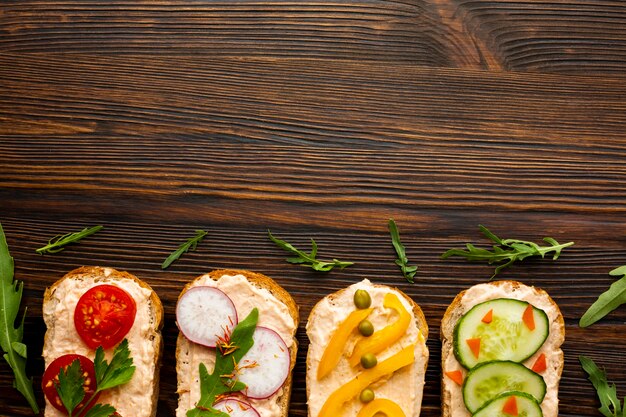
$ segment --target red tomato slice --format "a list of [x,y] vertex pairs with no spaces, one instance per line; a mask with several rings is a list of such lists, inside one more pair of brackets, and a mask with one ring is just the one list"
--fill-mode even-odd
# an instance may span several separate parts
[[45,370],[42,380],[42,389],[47,399],[52,406],[66,414],[68,413],[61,401],[56,390],[55,383],[58,383],[58,376],[62,368],[64,369],[78,359],[83,373],[84,381],[83,388],[85,392],[85,396],[82,402],[75,409],[75,415],[79,416],[82,415],[97,402],[98,393],[95,400],[91,402],[91,405],[80,413],[79,412],[84,406],[87,401],[91,398],[96,389],[96,379],[94,367],[94,363],[88,358],[84,356],[76,354],[67,354],[55,359]]
[[82,339],[90,348],[95,349],[100,346],[107,350],[122,341],[133,325],[136,313],[136,304],[133,298],[124,290],[116,286],[104,284],[93,287],[83,294],[79,300],[75,310],[74,321],[76,329]]

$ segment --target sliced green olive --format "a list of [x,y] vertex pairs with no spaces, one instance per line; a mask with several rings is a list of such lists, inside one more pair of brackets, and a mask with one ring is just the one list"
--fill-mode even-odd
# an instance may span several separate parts
[[371,298],[369,293],[365,290],[360,289],[355,292],[354,297],[354,302],[355,306],[359,309],[365,309],[370,307],[371,303]]
[[360,362],[363,367],[363,368],[368,369],[372,368],[377,365],[377,359],[375,355],[371,353],[366,353],[361,357]]
[[369,388],[365,388],[367,389],[362,390],[359,397],[360,401],[364,403],[368,403],[374,400],[375,396],[375,394],[373,390]]
[[370,321],[365,319],[360,322],[358,326],[358,331],[359,329],[360,334],[367,337],[372,335],[374,333],[374,329],[373,325]]

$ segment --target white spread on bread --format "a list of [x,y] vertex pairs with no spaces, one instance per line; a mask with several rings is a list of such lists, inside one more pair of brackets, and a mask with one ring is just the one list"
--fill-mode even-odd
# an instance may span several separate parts
[[[407,311],[411,312],[413,308],[404,295],[389,287],[375,286],[368,280],[364,280],[340,292],[324,298],[315,306],[309,318],[306,329],[310,342],[307,360],[307,381],[309,417],[317,417],[327,398],[334,392],[357,375],[359,370],[350,366],[344,353],[334,370],[320,381],[316,379],[318,365],[332,334],[354,309],[353,297],[356,290],[363,289],[369,292],[374,310],[368,317],[376,330],[381,329],[397,319],[397,314],[391,309],[383,308],[384,295],[390,292],[396,294]],[[388,380],[381,380],[372,387],[377,398],[388,398],[401,406],[407,417],[418,417],[420,412],[424,382],[424,363],[427,359],[428,353],[424,340],[420,333],[415,317],[411,313],[411,321],[407,330],[400,340],[376,356],[379,363],[415,342],[415,363],[397,371]],[[345,404],[342,417],[355,417],[364,404],[356,398]],[[348,353],[352,350],[356,339],[348,341]]]
[[[130,382],[121,386],[102,392],[97,402],[110,404],[116,408],[119,414],[125,417],[132,416],[150,416],[153,410],[152,397],[155,373],[155,346],[161,342],[154,343],[160,336],[154,328],[154,322],[150,304],[151,290],[141,286],[134,280],[126,278],[106,279],[114,270],[105,267],[103,276],[82,275],[76,278],[64,279],[54,288],[50,302],[44,303],[43,310],[44,319],[48,327],[45,337],[45,347],[43,353],[46,368],[54,359],[65,354],[73,353],[83,355],[93,360],[96,352],[83,343],[74,325],[74,310],[79,299],[89,288],[105,283],[117,286],[123,289],[135,300],[137,311],[133,326],[126,336],[136,370]],[[44,416],[49,417],[60,417],[65,415],[51,406],[46,406]],[[111,360],[113,349],[109,349],[104,353],[107,360]]]
[[[541,373],[547,386],[546,395],[541,404],[542,411],[545,417],[556,417],[558,413],[558,399],[559,367],[563,360],[563,353],[560,347],[563,342],[563,336],[558,322],[559,312],[550,301],[546,293],[538,293],[536,289],[525,285],[515,286],[509,282],[504,282],[500,285],[486,284],[479,284],[468,289],[463,296],[456,312],[457,320],[475,305],[490,300],[500,298],[511,298],[525,301],[542,310],[547,314],[550,325],[550,330],[548,338],[537,352],[523,363],[526,367],[531,368],[538,356],[543,352],[546,356],[547,370]],[[450,404],[450,416],[455,417],[468,417],[472,415],[464,405],[461,387],[445,376],[443,382],[443,390],[449,392]],[[444,372],[459,370],[463,370],[464,378],[467,373],[452,352],[453,331],[455,323],[443,329],[445,339],[444,343],[449,345],[442,350],[451,352],[444,361]]]
[[[297,326],[286,305],[273,295],[269,290],[253,285],[242,275],[224,275],[216,281],[205,275],[192,282],[191,287],[204,285],[215,287],[226,293],[236,307],[239,320],[243,320],[255,306],[259,311],[258,326],[270,328],[279,334],[287,346],[291,351],[293,344],[293,339]],[[204,362],[210,374],[213,370],[215,359],[214,349],[190,342],[183,345],[187,348],[178,351],[178,375],[190,375],[190,378],[179,378],[178,383],[179,404],[176,413],[177,417],[185,417],[187,411],[193,408],[200,397],[199,364]],[[264,417],[281,416],[282,412],[279,405],[279,399],[282,394],[282,388],[276,393],[266,399],[257,400],[245,399]]]

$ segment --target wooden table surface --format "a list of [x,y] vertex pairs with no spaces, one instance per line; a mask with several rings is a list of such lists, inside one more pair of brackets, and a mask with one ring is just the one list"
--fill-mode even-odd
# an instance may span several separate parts
[[[272,276],[293,295],[300,307],[299,351],[290,416],[306,416],[305,380],[306,318],[313,304],[324,295],[364,278],[401,288],[422,306],[430,327],[430,353],[422,417],[440,416],[439,324],[447,305],[460,290],[488,280],[493,268],[460,260],[440,260],[441,252],[467,242],[488,243],[477,232],[480,223],[502,236],[538,241],[545,236],[577,243],[557,260],[527,260],[500,275],[545,288],[560,305],[566,321],[565,366],[560,392],[560,416],[599,416],[596,394],[578,364],[578,354],[588,355],[606,369],[622,398],[626,393],[626,305],[586,330],[576,326],[585,309],[614,281],[607,272],[626,263],[626,3],[619,1],[566,0],[541,2],[444,0],[368,1],[292,1],[180,0],[146,1],[2,0],[0,7],[0,219],[16,264],[16,277],[24,281],[29,369],[37,387],[43,372],[41,302],[44,289],[68,271],[81,265],[102,265],[130,271],[153,286],[164,302],[166,350],[162,368],[158,417],[173,417],[176,404],[174,356],[176,298],[184,283],[214,268],[246,268]],[[284,262],[285,254],[267,239],[266,229],[304,249],[315,237],[322,257],[354,261],[353,267],[322,274]],[[386,224],[390,217],[397,219],[410,261],[420,266],[414,285],[407,283],[396,268]],[[23,398],[11,388],[12,374],[5,362],[0,363],[0,416],[32,416]],[[102,232],[53,256],[34,253],[52,236],[101,223]],[[161,261],[197,228],[209,231],[204,243],[163,272]]]

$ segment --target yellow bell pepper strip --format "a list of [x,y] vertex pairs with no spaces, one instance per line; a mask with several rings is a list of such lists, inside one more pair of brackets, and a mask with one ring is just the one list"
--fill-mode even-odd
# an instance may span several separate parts
[[357,415],[357,417],[372,417],[379,412],[384,414],[388,417],[406,417],[406,415],[398,404],[388,399],[375,399],[362,408]]
[[411,364],[415,361],[414,353],[415,349],[415,343],[406,347],[394,355],[379,363],[374,367],[359,373],[356,377],[345,384],[331,394],[322,407],[318,417],[341,417],[341,410],[344,404],[359,395],[361,391],[383,377],[387,376],[404,367]]
[[320,380],[330,373],[334,368],[340,359],[348,339],[353,331],[357,328],[359,323],[367,317],[373,310],[373,308],[354,310],[341,324],[333,334],[323,354],[318,366],[317,375],[317,379]]
[[356,367],[360,362],[361,357],[366,353],[370,353],[375,355],[385,350],[399,340],[406,332],[410,323],[411,316],[396,295],[392,293],[386,293],[384,299],[383,306],[394,310],[399,314],[399,318],[393,323],[376,332],[367,338],[362,338],[357,342],[353,351],[348,360],[352,367]]

